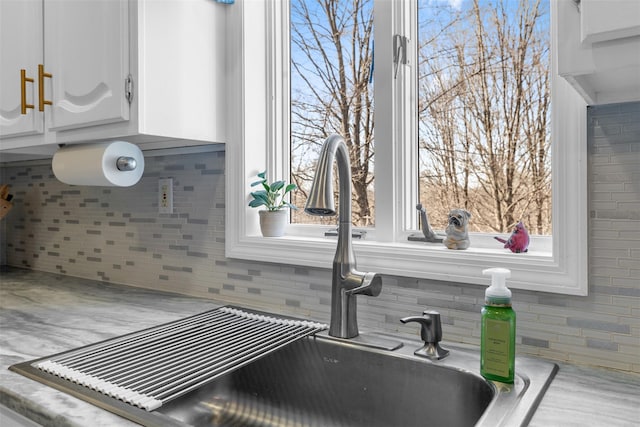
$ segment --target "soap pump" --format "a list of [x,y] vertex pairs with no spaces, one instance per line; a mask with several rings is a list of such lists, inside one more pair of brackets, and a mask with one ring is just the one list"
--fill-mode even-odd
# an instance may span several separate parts
[[481,375],[487,379],[507,383],[513,383],[515,370],[515,338],[516,316],[511,306],[511,292],[506,286],[506,280],[511,274],[510,270],[503,268],[490,268],[483,270],[482,274],[491,276],[491,284],[485,292],[485,303],[481,313],[481,356],[480,369]]

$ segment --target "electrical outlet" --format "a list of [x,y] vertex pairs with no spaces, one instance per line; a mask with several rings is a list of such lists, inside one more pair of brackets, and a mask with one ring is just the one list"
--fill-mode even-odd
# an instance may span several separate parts
[[165,178],[163,179],[159,179],[159,194],[158,209],[159,213],[169,214],[173,213],[173,178]]

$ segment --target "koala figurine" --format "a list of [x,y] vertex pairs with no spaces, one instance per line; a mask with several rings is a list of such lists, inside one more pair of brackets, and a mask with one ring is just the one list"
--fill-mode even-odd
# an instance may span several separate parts
[[453,249],[462,250],[467,249],[470,245],[470,240],[468,234],[468,224],[471,217],[471,213],[463,209],[452,209],[448,215],[448,225],[445,230],[446,234],[446,237],[442,243],[449,249]]

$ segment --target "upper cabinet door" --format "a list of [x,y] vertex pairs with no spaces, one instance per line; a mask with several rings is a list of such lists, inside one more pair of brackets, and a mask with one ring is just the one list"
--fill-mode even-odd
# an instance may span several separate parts
[[583,0],[579,2],[559,0],[555,2],[557,13],[558,73],[563,77],[576,89],[589,105],[640,101],[640,0]]
[[52,103],[50,112],[47,116],[48,128],[56,131],[129,120],[129,101],[125,92],[126,81],[129,71],[129,43],[128,0],[96,0],[92,1],[72,0],[48,0],[44,2],[45,72],[44,82],[45,98]]
[[[38,64],[43,64],[43,57],[42,0],[0,0],[0,84],[0,137],[6,137],[39,134],[43,133],[43,113],[38,110],[38,101],[37,78]],[[20,70],[25,70],[23,77]]]
[[628,37],[640,36],[640,2],[636,0],[581,0],[580,4],[581,22],[581,42],[584,44],[589,44],[620,39]]

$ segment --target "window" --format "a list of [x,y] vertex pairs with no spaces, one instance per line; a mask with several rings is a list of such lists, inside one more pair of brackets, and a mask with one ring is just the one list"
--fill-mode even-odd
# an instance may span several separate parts
[[428,200],[433,228],[445,229],[448,209],[458,206],[474,213],[469,225],[471,230],[494,234],[508,232],[521,219],[531,234],[542,235],[551,234],[550,96],[549,14],[548,1],[478,0],[436,2],[418,1],[417,67],[418,71],[418,147],[420,200]]
[[[322,143],[332,133],[343,135],[349,148],[353,173],[352,185],[353,197],[353,225],[358,226],[373,226],[375,222],[374,169],[374,114],[372,77],[373,69],[373,0],[326,2],[290,0],[290,16],[291,130],[291,181],[297,183],[299,190],[295,193],[293,203],[303,207],[313,179],[313,173]],[[293,212],[292,223],[313,223],[336,224],[335,217],[317,217],[306,215],[301,210]]]
[[[534,236],[528,254],[512,254],[496,243],[489,234],[471,234],[472,247],[464,251],[451,251],[442,246],[407,241],[407,235],[416,231],[419,163],[418,136],[419,132],[416,96],[418,83],[417,56],[408,56],[408,65],[399,65],[397,72],[393,62],[393,42],[395,34],[407,36],[410,48],[417,41],[418,2],[373,0],[375,51],[375,155],[377,159],[375,170],[375,227],[369,229],[366,240],[354,242],[359,269],[395,275],[471,283],[486,284],[480,273],[483,268],[497,266],[509,267],[513,272],[512,287],[580,295],[586,294],[586,128],[584,103],[569,85],[552,72],[551,96],[553,100],[551,150],[554,163],[563,166],[552,168],[553,237]],[[288,176],[290,167],[289,135],[297,133],[289,106],[301,99],[288,92],[293,75],[289,71],[289,2],[275,0],[261,1],[244,0],[230,10],[230,45],[227,63],[230,70],[235,70],[230,83],[230,129],[227,147],[227,188],[226,253],[228,257],[266,261],[329,268],[335,251],[335,239],[325,238],[313,224],[291,224],[286,238],[266,239],[259,236],[256,211],[247,207],[249,184],[257,171],[267,168],[273,177]],[[557,0],[552,0],[551,28],[553,53],[555,27],[553,11]]]

